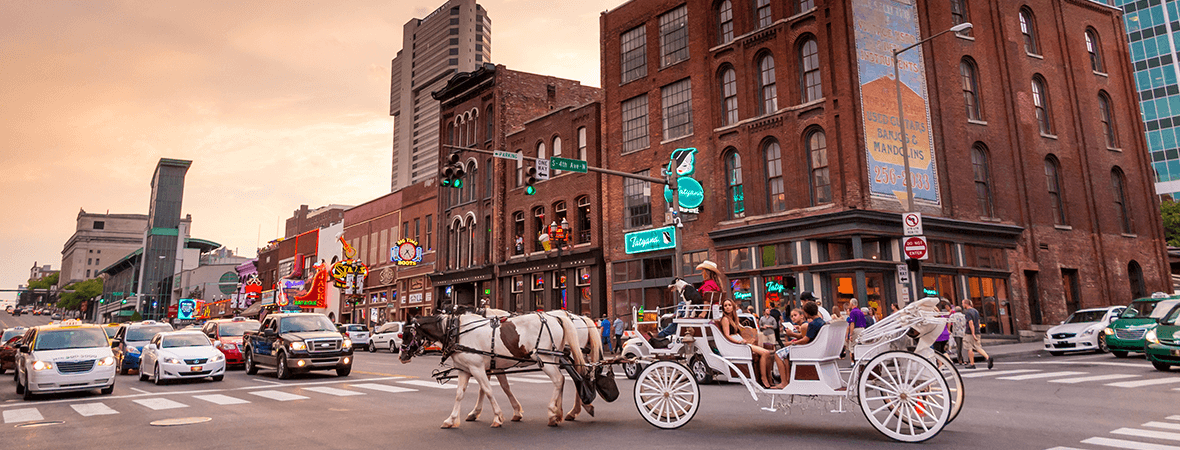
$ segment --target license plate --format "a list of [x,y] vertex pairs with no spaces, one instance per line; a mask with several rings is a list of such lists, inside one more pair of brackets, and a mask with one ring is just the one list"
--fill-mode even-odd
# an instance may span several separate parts
[[203,366],[192,366],[191,369],[192,372],[197,372],[201,371],[202,367]]
[[1174,349],[1170,351],[1170,352],[1172,356],[1176,356],[1180,357],[1180,350]]

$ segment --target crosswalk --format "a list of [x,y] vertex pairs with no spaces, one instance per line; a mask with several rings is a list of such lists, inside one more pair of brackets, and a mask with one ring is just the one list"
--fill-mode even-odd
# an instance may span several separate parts
[[[1112,374],[1092,375],[1088,372],[1082,371],[1050,371],[1035,369],[1012,369],[1010,370],[987,370],[965,371],[961,372],[961,377],[965,379],[980,379],[987,378],[1006,381],[1042,381],[1050,383],[1078,385],[1089,383],[1096,383],[1106,386],[1118,388],[1136,388],[1161,386],[1166,389],[1180,391],[1180,377],[1161,373],[1157,376],[1124,373],[1120,374]],[[1167,385],[1176,385],[1179,387],[1171,387]]]
[[[1095,436],[1083,440],[1078,443],[1104,448],[1116,448],[1136,450],[1180,450],[1180,445],[1159,442],[1180,442],[1180,415],[1172,415],[1160,421],[1151,421],[1141,424],[1139,428],[1125,427],[1116,429],[1109,432],[1109,436]],[[1092,447],[1058,446],[1047,450],[1084,450]]]

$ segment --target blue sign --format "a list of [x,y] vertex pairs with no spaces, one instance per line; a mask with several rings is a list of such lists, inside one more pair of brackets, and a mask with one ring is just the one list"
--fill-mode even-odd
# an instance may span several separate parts
[[177,318],[179,320],[194,320],[194,314],[196,311],[196,300],[192,299],[181,299],[178,301]]
[[676,244],[676,233],[674,225],[661,228],[634,232],[625,234],[624,238],[625,244],[625,254],[633,254],[675,248]]

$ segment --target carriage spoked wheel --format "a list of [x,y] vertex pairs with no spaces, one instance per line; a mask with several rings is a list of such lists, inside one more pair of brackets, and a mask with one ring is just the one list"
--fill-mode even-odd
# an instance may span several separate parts
[[890,351],[877,356],[867,363],[860,375],[858,386],[858,399],[864,415],[878,431],[893,439],[904,442],[921,442],[933,438],[944,428],[951,415],[953,396],[941,371],[929,360],[913,353],[901,351]]
[[936,364],[948,386],[948,392],[951,402],[951,409],[950,414],[947,420],[947,425],[956,419],[962,408],[965,395],[963,382],[960,374],[950,359],[945,354],[939,353],[935,353]]
[[686,424],[693,418],[699,407],[701,395],[699,387],[690,370],[678,363],[671,361],[659,361],[647,367],[636,379],[634,391],[634,401],[641,416],[651,425],[664,429],[676,429]]

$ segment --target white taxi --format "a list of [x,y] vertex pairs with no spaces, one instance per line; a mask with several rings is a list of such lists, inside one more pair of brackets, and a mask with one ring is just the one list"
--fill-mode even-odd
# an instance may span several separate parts
[[105,396],[113,392],[115,380],[115,359],[110,347],[110,342],[102,328],[98,325],[84,324],[77,320],[68,320],[55,324],[39,326],[29,329],[21,339],[16,358],[16,393],[23,395],[27,401],[37,394],[78,391],[97,389]]
[[205,334],[197,330],[189,331],[158,332],[142,350],[139,381],[147,381],[150,376],[158,386],[168,379],[201,378],[210,378],[214,381],[222,381],[226,368],[226,360],[224,355]]

